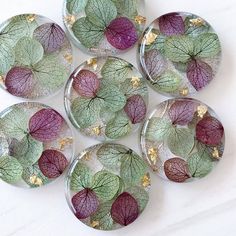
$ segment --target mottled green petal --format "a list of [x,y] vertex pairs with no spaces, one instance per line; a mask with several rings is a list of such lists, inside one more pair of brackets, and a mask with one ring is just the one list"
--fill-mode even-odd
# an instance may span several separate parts
[[13,64],[14,64],[15,58],[14,52],[10,45],[4,40],[1,39],[1,36],[0,39],[0,75],[3,75],[7,73],[10,69]]
[[76,15],[83,11],[86,5],[88,0],[67,0],[66,3],[66,7],[68,12],[73,15],[74,14]]
[[130,18],[133,18],[138,15],[138,10],[137,12],[138,6],[137,0],[112,0],[112,1],[115,5],[119,14]]

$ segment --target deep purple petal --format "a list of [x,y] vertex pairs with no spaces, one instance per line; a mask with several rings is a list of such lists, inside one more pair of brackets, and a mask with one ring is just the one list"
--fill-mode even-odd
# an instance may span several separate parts
[[43,142],[47,142],[52,141],[58,138],[59,135],[64,121],[63,117],[53,109],[41,109],[41,110],[37,112],[30,118],[29,123],[29,128],[31,136],[37,140]]
[[206,63],[200,60],[191,60],[193,61],[189,62],[187,69],[187,75],[188,79],[194,88],[198,91],[200,90],[210,83],[210,82],[213,78],[213,71],[211,67]]
[[106,29],[105,34],[109,43],[114,47],[121,50],[125,50],[131,47],[136,43],[138,39],[138,35],[136,29],[134,25],[128,18],[124,17],[121,17],[114,19]]
[[177,13],[172,13],[164,15],[159,18],[159,26],[161,33],[167,36],[178,35],[184,34],[185,30],[185,27],[184,22],[181,16]]
[[124,110],[129,118],[133,124],[136,124],[142,122],[145,118],[147,109],[146,106],[144,99],[139,95],[134,95],[128,99],[126,105],[125,104]]
[[68,161],[64,155],[64,154],[56,150],[45,150],[42,154],[38,162],[39,167],[44,176],[48,177],[49,178],[56,178],[60,176],[63,173],[67,166],[68,165]]
[[99,89],[100,85],[100,81],[97,76],[97,75],[92,72],[88,70],[82,70],[74,77],[73,82],[73,87],[80,95],[84,97],[91,98],[95,97],[97,92]]
[[119,224],[122,225],[126,226],[130,224],[136,220],[139,214],[139,211],[138,204],[135,198],[127,192],[123,192],[123,193],[119,195],[112,205],[111,211],[111,215],[114,221]]
[[49,53],[54,52],[61,48],[65,40],[65,34],[62,28],[58,25],[54,23],[47,23],[38,27],[34,32],[34,36],[42,45],[45,51]]
[[222,138],[224,134],[224,129],[220,121],[218,120],[214,117],[208,116],[209,117],[204,117],[203,119],[199,121],[196,127],[196,137],[198,141],[207,145],[219,145],[221,142]]
[[7,91],[13,95],[21,97],[26,97],[30,95],[33,89],[35,83],[32,71],[30,69],[21,67],[13,67],[7,74],[5,80],[5,84]]
[[98,198],[97,197],[95,193],[90,189],[87,188],[80,191],[80,192],[73,196],[72,200],[72,204],[75,209],[76,213],[77,214],[75,214],[78,219],[85,219],[97,211],[99,204]]

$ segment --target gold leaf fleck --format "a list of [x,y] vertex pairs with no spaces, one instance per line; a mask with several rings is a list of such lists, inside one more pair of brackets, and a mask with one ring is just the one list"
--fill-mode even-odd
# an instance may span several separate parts
[[92,128],[92,133],[98,136],[102,134],[101,133],[102,127],[101,126],[97,126]]
[[3,82],[4,82],[4,77],[0,75],[0,83]]
[[72,144],[73,142],[73,138],[71,137],[66,137],[68,138],[64,138],[60,140],[59,141],[59,148],[61,151],[65,150],[65,147]]
[[138,14],[135,18],[135,22],[140,25],[143,24],[147,23],[146,22],[146,17],[139,15]]
[[145,43],[146,45],[150,45],[155,41],[158,36],[158,35],[150,31],[150,32],[146,34],[145,39]]
[[151,161],[154,165],[156,165],[158,157],[158,152],[157,148],[150,148],[148,151],[148,156]]
[[97,64],[97,59],[95,58],[91,58],[87,60],[87,65],[93,67],[94,70],[96,70],[98,65]]
[[72,27],[76,20],[76,17],[73,15],[68,15],[64,17],[65,22],[70,26],[68,27]]
[[190,26],[200,27],[201,26],[205,24],[204,20],[201,18],[194,18],[196,19],[192,19],[188,20],[190,21]]
[[141,81],[139,77],[132,77],[131,79],[131,83],[133,88],[137,88],[140,87],[140,83]]
[[73,58],[72,54],[68,53],[64,55],[65,60],[70,64],[72,64]]
[[142,181],[142,186],[146,188],[147,187],[151,185],[151,182],[149,173],[147,173],[147,174],[143,176]]
[[219,160],[220,159],[220,155],[219,151],[215,146],[212,153],[212,157],[218,159]]
[[36,14],[31,14],[26,17],[26,18],[29,23],[33,23],[31,22],[35,21],[36,17]]
[[95,228],[99,226],[100,225],[99,221],[92,221],[90,225],[91,225],[92,228]]
[[208,109],[205,105],[199,105],[197,108],[198,117],[203,118],[206,113],[207,113]]
[[84,154],[85,155],[81,158],[86,161],[92,160],[91,159],[92,157],[90,153],[88,153]]
[[38,186],[42,186],[43,184],[42,180],[38,177],[35,175],[34,175],[30,177],[30,183]]
[[186,87],[184,88],[179,91],[179,94],[182,96],[187,96],[189,93],[189,89]]

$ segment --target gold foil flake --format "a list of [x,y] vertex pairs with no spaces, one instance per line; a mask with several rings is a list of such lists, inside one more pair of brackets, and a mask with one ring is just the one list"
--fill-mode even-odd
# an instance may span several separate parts
[[92,157],[90,153],[86,153],[82,158],[83,160],[87,161],[91,160]]
[[30,183],[38,186],[42,186],[43,185],[43,181],[38,177],[35,175],[34,175],[30,177]]
[[4,77],[0,75],[0,83],[4,82]]
[[102,134],[101,133],[102,127],[100,126],[96,126],[98,127],[93,127],[92,129],[92,133],[98,136]]
[[91,225],[92,228],[95,228],[99,226],[100,225],[99,221],[92,221],[90,225]]
[[206,113],[208,112],[208,108],[204,105],[199,105],[197,108],[198,117],[203,118]]
[[135,20],[136,23],[140,25],[143,24],[147,23],[146,22],[146,17],[140,16],[142,15],[137,15],[134,20]]
[[158,158],[158,152],[157,148],[150,148],[148,151],[148,156],[151,161],[154,165],[156,165]]
[[34,20],[35,22],[36,16],[35,14],[31,14],[26,17],[26,18],[29,23],[32,23]]
[[150,45],[155,41],[158,36],[158,35],[150,31],[150,32],[146,34],[145,39],[145,43],[146,45]]
[[212,153],[212,157],[216,159],[220,159],[220,155],[219,151],[215,146]]
[[131,79],[131,83],[133,88],[136,88],[140,87],[141,82],[140,84],[141,81],[139,77],[132,77]]
[[187,96],[189,93],[189,89],[186,87],[184,88],[179,91],[179,94],[182,96]]
[[205,23],[205,21],[201,18],[194,18],[196,19],[191,19],[189,20],[190,22],[191,27],[192,26],[199,27],[204,25]]
[[71,137],[66,137],[68,138],[64,138],[60,140],[59,141],[59,148],[61,151],[65,150],[65,147],[72,144],[73,142],[73,138]]
[[68,15],[64,17],[65,22],[70,26],[68,27],[72,27],[76,20],[76,17],[73,15]]
[[73,60],[73,58],[72,54],[68,53],[64,55],[65,60],[70,64],[72,64]]
[[98,66],[97,63],[97,59],[96,58],[92,58],[87,60],[87,65],[93,67],[94,70],[96,70]]
[[147,173],[147,174],[143,176],[142,181],[142,186],[145,188],[151,185],[150,175]]

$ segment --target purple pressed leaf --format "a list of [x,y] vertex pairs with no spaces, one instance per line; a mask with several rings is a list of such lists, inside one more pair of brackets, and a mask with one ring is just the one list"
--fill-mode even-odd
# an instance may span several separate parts
[[181,16],[177,13],[172,13],[164,15],[159,18],[159,26],[161,33],[167,36],[178,35],[184,34],[185,30],[185,25],[183,20]]
[[126,226],[130,224],[136,220],[139,214],[139,210],[137,201],[136,200],[133,196],[126,192],[123,192],[123,193],[119,195],[112,205],[111,211],[111,215],[114,221],[119,224],[122,225]]
[[5,84],[7,91],[13,95],[21,97],[28,97],[31,93],[33,89],[35,83],[33,74],[31,70],[27,68],[19,67],[13,67],[7,74],[5,80]]
[[56,178],[60,176],[64,171],[66,168],[68,164],[68,161],[64,155],[64,154],[56,150],[45,150],[42,154],[38,162],[39,167],[44,176],[48,177],[49,178]]
[[184,101],[177,101],[173,103],[168,112],[168,113],[173,125],[180,125],[184,126],[187,125],[193,120],[194,114],[196,110],[196,105],[194,102],[190,101],[186,101],[182,100]]
[[73,196],[72,200],[72,204],[75,209],[76,213],[75,214],[78,219],[85,219],[97,211],[99,204],[98,198],[97,197],[95,193],[90,189],[87,188],[80,191],[80,192]]
[[41,43],[43,47],[46,52],[51,53],[56,51],[61,48],[65,40],[65,34],[62,28],[58,25],[54,23],[47,23],[38,27],[34,32],[34,37]]
[[112,46],[116,48],[121,50],[125,50],[131,47],[136,43],[138,39],[138,35],[136,31],[136,29],[134,25],[128,18],[124,17],[121,17],[114,19],[106,29],[105,34],[108,41]]
[[88,70],[82,70],[74,77],[73,82],[73,87],[80,95],[84,97],[91,98],[95,97],[97,92],[99,89],[100,85],[100,81],[97,76],[97,75],[92,72]]
[[148,72],[150,76],[150,77],[155,78],[161,75],[166,69],[166,62],[162,55],[160,54],[158,50],[154,49],[145,53],[145,63],[146,69]]
[[186,161],[180,158],[174,157],[176,158],[172,158],[164,162],[164,170],[166,175],[169,180],[180,183],[185,181],[190,178],[190,175],[188,170],[188,166]]
[[219,145],[221,142],[222,138],[224,134],[224,129],[220,121],[218,120],[214,117],[208,116],[209,117],[205,117],[197,123],[196,130],[196,137],[198,141],[207,145]]
[[139,95],[134,95],[128,99],[126,104],[124,108],[124,110],[129,118],[133,124],[136,124],[141,122],[145,119],[147,108],[146,110],[146,105],[144,99]]
[[62,116],[54,110],[52,109],[41,109],[41,110],[37,112],[30,118],[29,123],[29,130],[32,137],[37,140],[43,142],[49,142],[54,140],[57,139],[60,133],[64,120]]
[[206,63],[200,60],[191,60],[193,61],[189,62],[187,69],[187,77],[190,82],[194,88],[198,91],[200,90],[210,83],[210,82],[213,78],[213,71],[211,67]]

